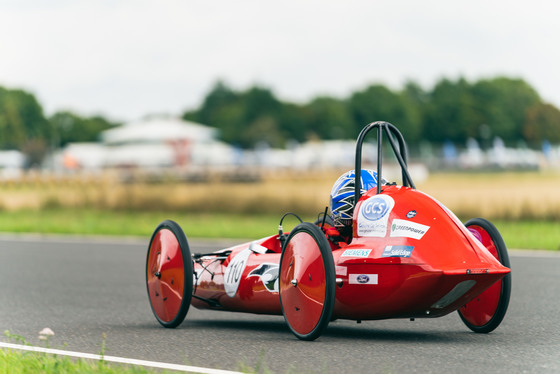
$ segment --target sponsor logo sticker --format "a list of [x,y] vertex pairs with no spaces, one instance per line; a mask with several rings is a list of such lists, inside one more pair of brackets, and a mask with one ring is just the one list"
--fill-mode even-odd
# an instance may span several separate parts
[[380,196],[376,196],[365,201],[362,206],[362,212],[365,218],[371,221],[375,221],[380,219],[384,217],[388,213],[392,206],[388,200],[387,201],[385,194]]
[[349,284],[369,284],[374,285],[378,284],[378,274],[350,274],[349,277]]
[[417,223],[399,219],[395,219],[392,221],[390,237],[404,237],[416,239],[421,239],[424,235],[431,227]]
[[337,276],[346,276],[347,274],[347,267],[345,266],[335,266],[335,272]]
[[398,245],[396,246],[386,246],[383,253],[382,252],[382,257],[410,257],[414,248],[413,246],[408,246]]
[[247,278],[252,277],[259,277],[266,289],[271,292],[279,292],[279,264],[271,263],[263,263],[256,268],[251,271],[247,276]]
[[415,217],[417,213],[415,210],[412,210],[408,212],[406,216],[406,217],[410,219]]
[[368,257],[372,250],[370,249],[347,249],[342,253],[341,257],[364,257],[362,258]]
[[388,220],[395,203],[392,197],[385,195],[376,195],[366,200],[361,204],[357,222],[358,226],[357,230],[359,236],[370,237],[386,237],[388,225]]
[[369,282],[370,281],[370,277],[369,276],[364,274],[359,274],[356,279],[358,283],[365,284]]

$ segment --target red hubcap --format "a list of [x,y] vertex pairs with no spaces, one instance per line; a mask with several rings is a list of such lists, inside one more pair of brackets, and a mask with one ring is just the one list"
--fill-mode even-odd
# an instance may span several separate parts
[[280,279],[280,290],[284,313],[291,327],[300,334],[309,334],[317,325],[322,315],[326,292],[325,269],[319,246],[309,234],[303,232],[294,235],[287,245],[282,259]]
[[[485,326],[492,318],[497,310],[500,298],[502,285],[502,281],[500,280],[492,285],[492,286],[464,306],[459,309],[464,318],[470,323],[476,326]],[[468,229],[496,259],[500,260],[495,244],[486,230],[479,226],[473,225],[475,226],[469,226]]]
[[150,301],[154,311],[160,320],[167,322],[171,321],[178,315],[184,292],[184,266],[182,252],[178,241],[174,234],[168,229],[162,229],[154,236],[149,253],[147,272],[147,278]]

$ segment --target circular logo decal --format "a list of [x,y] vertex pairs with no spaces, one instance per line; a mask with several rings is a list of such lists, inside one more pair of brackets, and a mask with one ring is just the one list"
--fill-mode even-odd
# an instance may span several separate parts
[[415,210],[412,210],[408,212],[406,216],[406,217],[410,219],[411,218],[415,217],[417,213]]
[[383,217],[384,217],[390,208],[388,202],[384,199],[380,197],[375,197],[370,199],[365,202],[363,208],[362,206],[362,211],[365,218],[372,221],[378,220]]
[[358,275],[357,282],[363,284],[368,283],[370,279],[369,276],[365,275],[365,274]]

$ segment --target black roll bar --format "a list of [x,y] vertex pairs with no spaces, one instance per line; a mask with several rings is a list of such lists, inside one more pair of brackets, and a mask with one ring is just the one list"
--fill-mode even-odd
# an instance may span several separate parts
[[[382,147],[383,133],[385,133],[393,151],[400,165],[402,173],[402,184],[406,187],[416,188],[408,171],[407,164],[407,150],[405,141],[400,131],[393,124],[383,121],[377,121],[369,124],[363,128],[358,137],[356,145],[355,174],[355,205],[361,196],[361,172],[362,150],[363,141],[367,133],[371,130],[377,128],[377,194],[381,193],[382,169],[382,163],[383,151]],[[394,138],[396,138],[398,145],[395,142]]]

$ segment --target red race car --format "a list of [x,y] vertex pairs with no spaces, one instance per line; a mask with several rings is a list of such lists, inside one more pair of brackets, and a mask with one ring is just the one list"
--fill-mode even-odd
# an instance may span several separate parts
[[[315,340],[333,319],[368,320],[395,318],[431,318],[443,316],[456,310],[465,324],[474,332],[485,333],[493,331],[501,322],[507,310],[511,289],[511,273],[506,246],[497,229],[485,219],[475,218],[464,224],[448,209],[430,196],[416,189],[407,168],[407,151],[403,137],[396,127],[386,122],[375,122],[366,126],[357,138],[355,169],[343,175],[335,184],[331,193],[330,212],[314,223],[302,222],[289,233],[282,233],[282,219],[278,234],[208,254],[192,254],[185,234],[177,223],[170,221],[161,222],[153,234],[148,249],[146,268],[147,291],[154,316],[164,327],[176,327],[183,321],[191,304],[196,308],[267,314],[282,314],[292,332],[301,340]],[[386,182],[382,177],[383,138],[389,143],[402,169],[402,185]],[[377,131],[377,172],[361,168],[363,140],[370,130]]]

